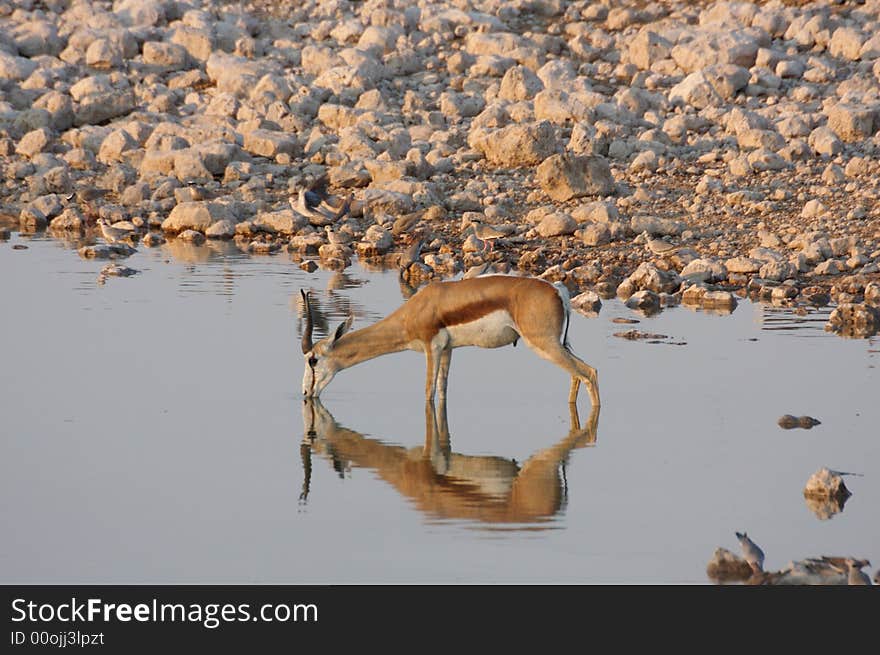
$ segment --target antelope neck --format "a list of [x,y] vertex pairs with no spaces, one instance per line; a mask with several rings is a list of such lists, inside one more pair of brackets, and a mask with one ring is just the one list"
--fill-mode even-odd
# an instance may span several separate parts
[[335,344],[332,351],[332,356],[338,363],[341,370],[385,354],[401,351],[408,348],[408,344],[403,327],[393,315],[383,319],[372,325],[349,333],[340,338]]

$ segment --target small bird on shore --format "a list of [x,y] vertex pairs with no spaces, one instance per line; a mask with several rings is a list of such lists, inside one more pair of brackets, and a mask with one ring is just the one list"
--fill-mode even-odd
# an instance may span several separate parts
[[414,263],[420,261],[420,255],[424,243],[422,239],[416,238],[412,242],[408,247],[401,252],[400,258],[398,264],[400,269],[402,270]]
[[491,226],[482,223],[478,221],[472,221],[470,225],[473,234],[480,240],[489,244],[489,251],[493,249],[494,240],[500,238],[507,237],[506,233],[502,232]]
[[760,547],[751,540],[745,532],[741,533],[735,531],[735,534],[740,543],[744,558],[753,570],[757,572],[763,571],[764,554]]
[[121,243],[125,243],[132,233],[128,230],[113,227],[105,218],[98,218],[96,222],[99,226],[104,239],[110,244]]
[[65,197],[66,201],[71,201],[75,198],[80,204],[87,204],[102,198],[110,192],[106,189],[94,187],[85,187],[80,189],[79,189]]
[[293,209],[307,218],[314,225],[327,225],[336,222],[349,213],[353,197],[352,193],[343,200],[338,207],[331,204],[325,188],[326,180],[322,178],[300,189],[295,202],[291,198],[290,203]]
[[870,566],[870,561],[864,560],[855,560],[849,557],[846,561],[848,569],[848,584],[852,585],[871,586],[871,581],[868,575],[861,571],[861,568],[865,566]]
[[417,211],[408,214],[404,214],[395,220],[392,226],[392,233],[394,236],[398,236],[407,232],[420,221],[424,213],[423,211]]
[[329,243],[335,245],[344,246],[350,244],[352,239],[348,234],[334,230],[331,225],[325,225],[325,231]]
[[485,275],[489,275],[495,272],[492,262],[485,262],[471,267],[463,274],[462,279],[468,279]]
[[679,250],[682,246],[677,246],[661,239],[653,239],[648,232],[643,232],[642,235],[645,240],[645,245],[652,254],[663,257],[673,254]]
[[[336,211],[333,217],[334,222],[338,221],[346,215],[350,213],[351,209],[351,205],[354,198],[353,194],[349,194],[342,202],[339,207]],[[327,205],[331,210],[333,209],[332,205]]]

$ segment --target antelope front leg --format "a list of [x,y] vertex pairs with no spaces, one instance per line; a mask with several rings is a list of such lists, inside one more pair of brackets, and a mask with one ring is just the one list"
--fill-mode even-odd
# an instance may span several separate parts
[[426,380],[425,393],[426,401],[433,404],[436,390],[441,361],[441,350],[436,348],[430,344],[426,350]]
[[[451,349],[449,341],[449,337],[445,330],[440,330],[430,342],[425,344],[426,364],[426,401],[433,402],[439,379],[441,374],[441,370],[444,360],[444,353]],[[448,374],[449,357],[447,355],[445,364],[446,366],[446,373]],[[444,397],[445,397],[445,381],[442,385]],[[444,381],[447,374],[443,374]]]
[[445,417],[442,425],[440,421],[441,412],[445,416],[445,401],[441,400],[439,413],[435,408],[434,403],[429,401],[425,403],[426,433],[424,452],[425,456],[430,462],[435,472],[441,475],[445,475],[449,469],[451,450],[448,435],[448,429],[445,425]]

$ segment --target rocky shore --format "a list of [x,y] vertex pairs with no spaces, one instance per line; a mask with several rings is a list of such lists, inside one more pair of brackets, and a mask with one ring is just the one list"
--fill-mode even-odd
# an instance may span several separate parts
[[491,262],[493,270],[517,270],[565,282],[572,292],[619,298],[648,313],[676,303],[729,312],[742,295],[799,308],[836,303],[828,328],[858,337],[876,333],[880,321],[880,2],[596,2],[553,0],[465,0],[411,3],[398,0],[179,2],[155,0],[0,0],[0,210],[7,228],[51,232],[82,244],[82,256],[119,258],[167,239],[196,244],[219,239],[251,254],[286,251],[304,267],[344,268],[355,256],[368,265],[398,266],[412,286]]

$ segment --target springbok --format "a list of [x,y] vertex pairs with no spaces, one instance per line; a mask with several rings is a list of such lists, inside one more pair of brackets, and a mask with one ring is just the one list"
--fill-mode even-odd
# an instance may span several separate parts
[[520,338],[541,357],[555,363],[571,375],[569,403],[575,403],[581,382],[586,383],[594,407],[600,404],[596,370],[571,353],[567,338],[570,308],[567,288],[535,278],[501,275],[491,275],[455,281],[432,283],[421,289],[390,315],[372,325],[349,333],[353,319],[351,315],[325,338],[313,343],[311,311],[308,293],[301,291],[305,303],[306,324],[302,339],[305,367],[302,388],[305,397],[317,397],[339,371],[382,355],[405,350],[425,352],[427,368],[425,391],[426,401],[433,402],[436,392],[445,399],[452,348],[466,346],[494,348],[516,343]]
[[350,468],[368,469],[412,502],[414,507],[431,518],[458,519],[490,524],[507,523],[540,524],[551,519],[565,507],[568,492],[565,470],[570,454],[575,450],[595,445],[600,408],[593,405],[587,424],[581,425],[576,405],[569,405],[570,426],[568,433],[549,445],[536,451],[522,464],[503,456],[462,454],[452,450],[445,402],[440,400],[436,410],[433,402],[425,405],[425,438],[423,447],[409,448],[371,437],[339,425],[318,398],[305,399],[302,409],[305,433],[301,448],[304,478],[299,500],[307,504],[311,488],[312,454],[324,456],[341,476]]

